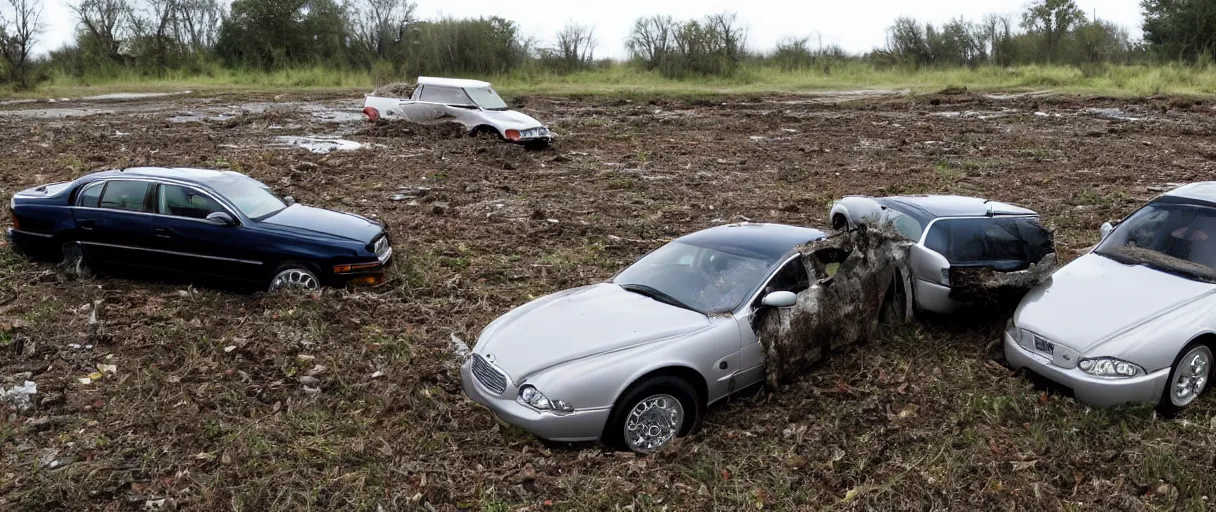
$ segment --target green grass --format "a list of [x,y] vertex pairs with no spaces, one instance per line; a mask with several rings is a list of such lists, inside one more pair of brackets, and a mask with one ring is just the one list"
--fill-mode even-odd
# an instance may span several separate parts
[[[1147,65],[1110,65],[1084,71],[1073,66],[1039,66],[921,69],[892,68],[883,70],[864,62],[843,62],[825,69],[786,71],[770,66],[749,65],[733,77],[703,77],[686,80],[673,80],[623,64],[573,74],[557,74],[541,71],[519,72],[498,76],[479,77],[490,80],[505,94],[682,96],[686,95],[791,93],[869,89],[886,89],[934,92],[947,87],[964,87],[977,91],[1042,90],[1123,96],[1216,94],[1216,66]],[[214,67],[199,75],[173,71],[161,77],[146,77],[134,73],[104,78],[82,78],[53,73],[49,81],[34,91],[17,94],[23,97],[64,97],[116,91],[145,92],[159,91],[298,90],[366,90],[375,86],[372,72],[314,67],[267,72],[229,69]]]

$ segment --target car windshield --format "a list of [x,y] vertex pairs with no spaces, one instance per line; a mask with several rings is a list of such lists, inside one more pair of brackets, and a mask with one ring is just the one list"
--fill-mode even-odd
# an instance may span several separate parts
[[776,260],[759,254],[725,247],[707,248],[676,241],[668,244],[652,252],[620,273],[612,282],[632,291],[649,294],[658,300],[706,314],[731,312],[744,301],[747,295],[756,289]]
[[1020,270],[1040,261],[1046,255],[1054,252],[1052,233],[1044,228],[1035,217],[998,217],[987,217],[944,219],[935,222],[924,240],[926,247],[944,256],[952,266],[987,266],[1006,271]]
[[1101,242],[1094,253],[1128,264],[1139,264],[1192,279],[1216,283],[1216,208],[1192,204],[1161,202],[1148,205],[1136,212],[1122,223]]
[[480,107],[489,110],[503,110],[507,109],[507,105],[493,89],[488,87],[482,88],[466,88],[465,90],[469,97]]
[[288,206],[264,184],[251,178],[235,174],[226,174],[221,178],[207,181],[207,185],[223,196],[240,210],[247,217],[254,220],[260,220],[284,209]]

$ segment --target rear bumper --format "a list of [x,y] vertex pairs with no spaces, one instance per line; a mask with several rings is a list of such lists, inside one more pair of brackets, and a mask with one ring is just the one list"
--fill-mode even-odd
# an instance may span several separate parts
[[914,284],[915,303],[918,308],[923,310],[941,314],[953,314],[964,308],[966,304],[950,298],[951,288],[940,284],[918,278]]
[[20,251],[34,255],[41,255],[53,249],[54,236],[49,234],[36,233],[15,229],[10,227],[5,230],[5,237],[7,241]]
[[1169,378],[1170,367],[1150,374],[1126,379],[1116,379],[1102,378],[1090,375],[1077,368],[1066,369],[1053,365],[1045,356],[1041,356],[1021,346],[1006,332],[1003,337],[1005,355],[1009,365],[1015,369],[1025,369],[1070,389],[1078,401],[1097,407],[1103,408],[1128,403],[1157,403],[1162,395]]

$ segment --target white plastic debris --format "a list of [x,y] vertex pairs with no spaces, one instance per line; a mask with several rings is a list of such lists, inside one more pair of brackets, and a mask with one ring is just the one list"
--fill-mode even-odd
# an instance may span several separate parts
[[468,357],[470,352],[469,345],[459,338],[452,332],[451,337],[452,350],[461,362]]
[[0,402],[9,404],[21,411],[28,410],[32,405],[31,397],[37,393],[36,382],[26,380],[22,385],[6,390],[0,386]]

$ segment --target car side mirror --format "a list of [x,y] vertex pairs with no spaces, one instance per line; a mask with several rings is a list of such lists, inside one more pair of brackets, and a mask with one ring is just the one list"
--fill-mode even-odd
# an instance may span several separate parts
[[292,206],[296,203],[295,199],[291,196],[287,196],[282,199],[284,199],[284,203],[288,206]]
[[1114,227],[1111,222],[1106,222],[1101,225],[1100,229],[1101,239],[1103,240],[1113,231]]
[[207,215],[206,220],[210,223],[223,226],[232,226],[236,224],[235,219],[229,214],[225,212],[214,212]]
[[762,299],[761,303],[765,306],[780,308],[793,307],[797,301],[797,297],[795,293],[788,291],[776,291],[768,294]]

